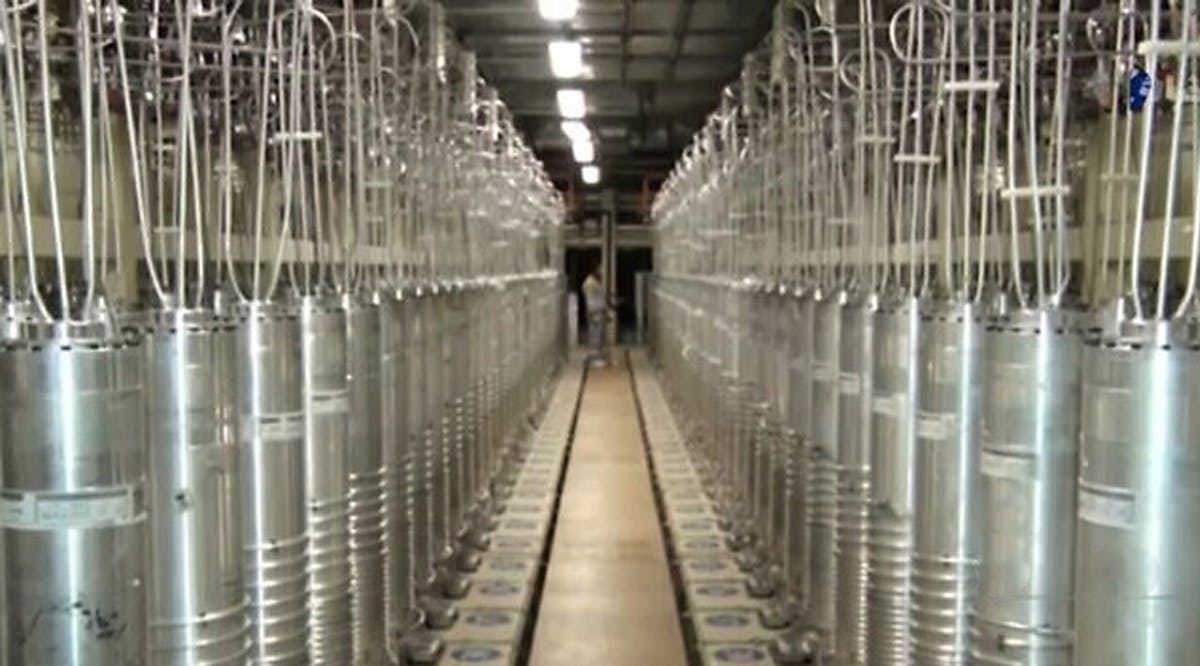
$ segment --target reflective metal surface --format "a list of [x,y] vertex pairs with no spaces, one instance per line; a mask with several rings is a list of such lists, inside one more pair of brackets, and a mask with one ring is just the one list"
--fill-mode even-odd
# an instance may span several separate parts
[[871,497],[871,458],[874,382],[874,356],[877,346],[877,299],[874,294],[864,297],[852,297],[842,309],[838,404],[838,478],[835,552],[837,560],[836,624],[838,631],[835,646],[838,663],[850,665],[865,664],[867,649],[867,600],[869,521]]
[[380,331],[381,443],[386,467],[385,486],[386,563],[385,568],[385,588],[387,645],[389,658],[393,661],[398,659],[400,638],[413,623],[415,604],[412,588],[413,571],[412,567],[411,462],[409,455],[408,419],[409,381],[406,372],[408,355],[404,352],[405,334],[404,324],[405,302],[387,294],[383,299],[377,313]]
[[243,582],[241,491],[239,455],[242,446],[235,366],[235,335],[233,322],[204,311],[169,311],[156,316],[144,343],[147,358],[146,395],[151,495],[151,604],[150,609],[151,663],[164,665],[244,664],[248,656],[249,638]]
[[914,462],[914,521],[911,584],[911,612],[912,661],[915,666],[969,663],[970,615],[977,593],[982,517],[979,492],[979,432],[983,350],[982,327],[975,306],[948,302],[922,304],[922,334],[918,352],[921,362]]
[[806,504],[809,536],[809,595],[806,610],[806,619],[832,639],[836,634],[836,604],[837,578],[835,544],[839,447],[841,443],[838,432],[840,387],[838,372],[842,339],[842,312],[846,299],[845,291],[820,296],[816,299],[814,346],[812,369],[812,392],[813,442],[809,463]]
[[383,410],[385,395],[382,380],[395,381],[394,353],[385,354],[382,346],[385,299],[347,297],[343,299],[346,319],[349,419],[348,455],[349,459],[349,537],[350,587],[353,636],[353,664],[371,666],[383,663],[385,652],[384,609],[387,592],[384,571],[385,536],[385,451]]
[[869,543],[867,662],[872,666],[894,666],[910,663],[909,609],[910,597],[910,555],[913,541],[914,479],[914,458],[919,392],[921,321],[918,301],[914,297],[884,300],[876,319],[877,345],[874,356],[874,383],[871,455],[871,499]]
[[0,352],[0,463],[3,536],[0,542],[4,572],[4,662],[13,666],[125,666],[149,663],[148,596],[151,571],[147,564],[149,493],[143,394],[145,382],[144,351],[136,341],[89,335],[8,342]]
[[305,487],[304,495],[307,515],[308,559],[309,658],[315,665],[347,663],[352,657],[350,535],[350,401],[347,358],[347,314],[339,298],[305,297],[300,305],[303,352]]
[[241,448],[243,556],[253,644],[251,663],[305,664],[308,660],[308,527],[307,520],[303,349],[299,312],[286,307],[252,303],[239,314],[236,336],[239,415],[243,431]]
[[1196,436],[1200,414],[1195,408],[1200,390],[1200,361],[1192,344],[1150,345],[1149,331],[1136,331],[1124,339],[1103,339],[1089,343],[1083,352],[1082,411],[1080,419],[1079,488],[1076,529],[1074,664],[1160,666],[1200,662],[1200,582],[1193,555],[1200,546],[1200,504],[1196,500],[1200,484],[1200,448]]
[[1071,664],[1071,647],[1075,496],[1081,344],[1066,313],[1041,312],[1009,314],[990,324],[986,334],[980,463],[982,512],[984,516],[979,591],[974,610],[972,656],[977,664]]

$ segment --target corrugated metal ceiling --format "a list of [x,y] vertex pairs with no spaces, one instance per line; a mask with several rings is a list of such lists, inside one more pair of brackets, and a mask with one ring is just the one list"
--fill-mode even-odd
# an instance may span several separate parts
[[[622,223],[637,220],[643,179],[664,176],[707,113],[716,106],[720,89],[738,74],[742,55],[757,45],[769,29],[773,0],[581,0],[578,15],[568,23],[549,23],[539,15],[536,0],[445,0],[448,19],[464,45],[477,53],[481,73],[497,88],[560,188],[593,194],[581,198],[584,215],[596,199],[595,190],[580,190],[579,170],[571,158],[569,143],[562,133],[554,94],[559,87],[579,87],[586,92],[589,104],[588,123],[597,141],[597,161],[605,177],[601,187],[617,190]],[[546,46],[553,39],[578,39],[583,43],[585,75],[576,81],[556,81],[550,70]]]

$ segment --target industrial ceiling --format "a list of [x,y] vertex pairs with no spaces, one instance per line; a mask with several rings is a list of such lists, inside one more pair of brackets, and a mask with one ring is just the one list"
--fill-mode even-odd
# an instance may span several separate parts
[[[465,46],[477,53],[481,74],[496,86],[558,187],[568,193],[577,218],[593,215],[607,208],[606,190],[615,193],[618,223],[642,222],[648,200],[644,193],[657,187],[708,113],[716,106],[721,88],[737,76],[743,55],[759,43],[769,29],[773,2],[766,0],[580,0],[574,17],[563,22],[547,20],[539,12],[538,0],[446,0],[447,17]],[[562,88],[582,88],[588,103],[586,122],[594,139],[601,180],[597,186],[584,186],[568,139],[563,133],[555,93]],[[548,45],[553,40],[576,40],[582,43],[584,71],[574,80],[557,79],[549,66]]]

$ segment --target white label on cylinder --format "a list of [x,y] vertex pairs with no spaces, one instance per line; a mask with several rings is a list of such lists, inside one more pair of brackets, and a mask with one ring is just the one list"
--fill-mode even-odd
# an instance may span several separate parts
[[954,416],[950,414],[927,412],[920,412],[918,416],[917,433],[920,438],[939,441],[948,439],[953,428]]
[[304,438],[304,417],[302,412],[265,414],[257,420],[249,420],[245,425],[245,439],[257,439],[268,442],[296,440]]
[[876,394],[872,400],[872,412],[880,415],[894,418],[899,412],[896,402],[897,395],[882,395]]
[[874,413],[893,418],[900,418],[904,413],[907,406],[907,396],[903,393],[897,393],[889,395],[882,395],[876,394],[873,396],[872,407]]
[[1121,529],[1131,529],[1135,523],[1135,497],[1130,491],[1119,491],[1120,494],[1104,493],[1082,487],[1079,496],[1079,507],[1078,511],[1080,519],[1087,522],[1099,525]]
[[326,415],[347,413],[349,410],[349,403],[347,391],[333,391],[331,392],[314,392],[311,396],[310,404],[313,414],[320,415]]
[[1036,469],[1033,458],[1017,454],[1005,454],[986,450],[981,451],[980,465],[981,473],[985,476],[997,478],[1003,478],[1023,480],[1031,480],[1036,478]]
[[820,361],[813,362],[813,377],[814,381],[823,382],[831,382],[835,380],[837,373],[831,364]]
[[851,395],[856,396],[861,394],[862,386],[862,376],[854,373],[841,373],[840,378],[840,392],[845,395]]
[[84,493],[7,493],[0,497],[0,525],[7,528],[39,530],[98,528],[129,524],[141,518],[135,510],[134,491],[132,487],[122,487],[99,491],[92,491]]

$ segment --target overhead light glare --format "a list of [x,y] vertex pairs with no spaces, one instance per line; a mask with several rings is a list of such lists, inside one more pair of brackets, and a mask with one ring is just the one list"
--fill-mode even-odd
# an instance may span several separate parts
[[581,174],[583,182],[587,185],[595,185],[599,183],[601,174],[598,166],[592,165],[582,166]]
[[583,73],[582,44],[578,41],[556,40],[549,43],[548,48],[551,71],[556,78],[563,79],[569,79],[578,78]]
[[574,120],[580,120],[586,116],[586,100],[583,91],[579,89],[562,89],[557,91],[557,101],[560,113],[563,118]]
[[572,145],[572,150],[575,161],[580,164],[588,164],[594,161],[595,157],[595,145],[589,140],[587,141],[575,141]]
[[586,125],[581,121],[577,120],[564,120],[561,124],[561,129],[571,142],[590,141],[592,140],[590,131]]
[[545,20],[552,21],[566,21],[574,18],[578,10],[579,0],[538,0],[538,6],[540,14]]

